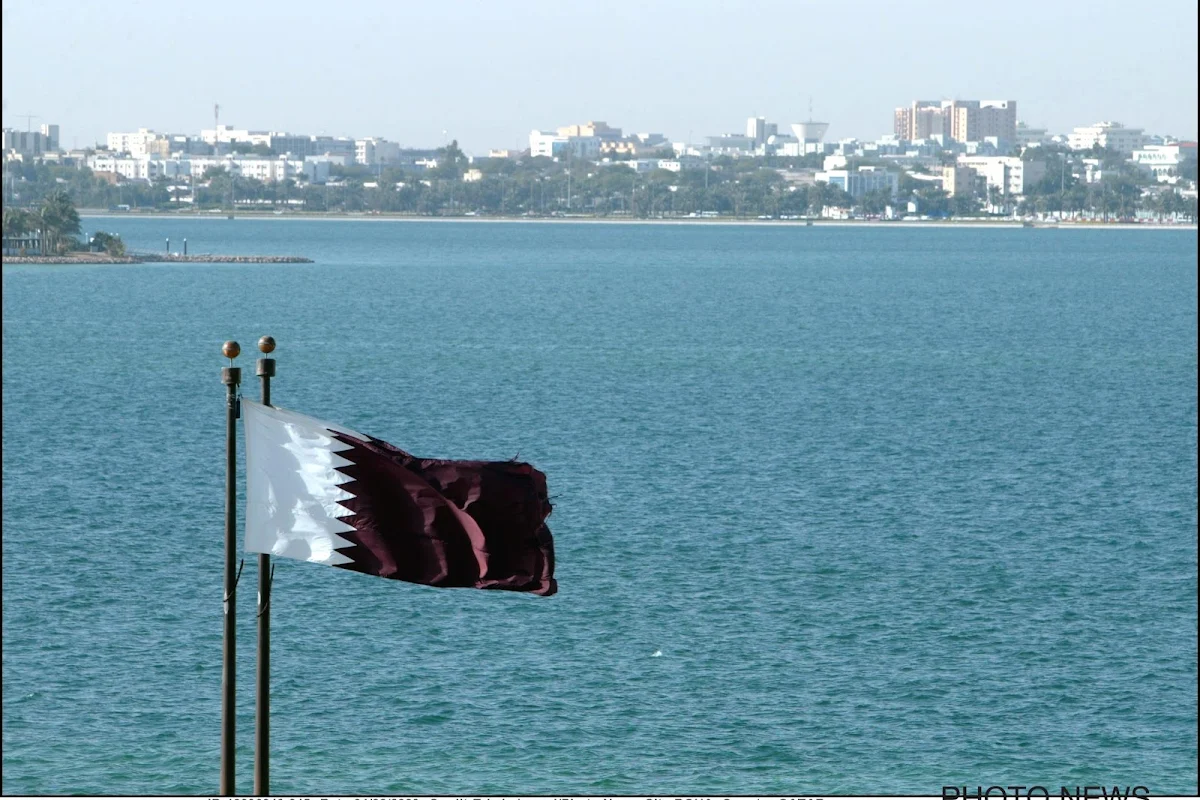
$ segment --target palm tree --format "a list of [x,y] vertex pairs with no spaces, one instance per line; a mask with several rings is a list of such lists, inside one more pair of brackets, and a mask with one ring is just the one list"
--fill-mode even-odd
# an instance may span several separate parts
[[59,190],[46,198],[40,208],[39,215],[45,243],[44,249],[56,253],[65,246],[65,237],[81,233],[80,218],[67,193]]
[[17,237],[30,232],[35,227],[33,217],[28,211],[18,208],[3,208],[3,236],[8,237]]

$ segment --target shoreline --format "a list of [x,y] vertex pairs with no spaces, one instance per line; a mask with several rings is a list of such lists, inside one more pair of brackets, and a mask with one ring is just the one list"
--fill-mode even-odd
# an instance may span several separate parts
[[[1009,219],[993,220],[837,220],[829,219],[797,220],[718,218],[620,219],[590,216],[536,217],[490,216],[461,216],[445,217],[387,214],[326,213],[322,212],[278,214],[254,211],[235,213],[234,219],[297,221],[333,221],[475,223],[578,224],[641,225],[707,225],[801,227],[960,228],[1106,230],[1170,230],[1197,231],[1196,223],[1146,223],[1071,221],[1034,222],[1030,225]],[[80,217],[92,219],[159,219],[231,221],[226,214],[164,212],[160,211],[112,213],[104,210],[79,209]]]
[[295,256],[250,256],[211,254],[182,255],[170,254],[153,255],[139,254],[120,256],[112,256],[101,253],[80,254],[68,256],[3,256],[3,264],[44,265],[122,264],[171,263],[301,263],[314,263],[311,258]]

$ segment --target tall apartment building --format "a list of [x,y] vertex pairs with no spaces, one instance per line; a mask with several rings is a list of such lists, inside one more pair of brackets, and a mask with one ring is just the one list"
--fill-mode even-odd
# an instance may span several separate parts
[[907,140],[928,139],[936,135],[949,137],[950,133],[949,116],[947,110],[948,102],[938,101],[925,101],[917,100],[908,107],[895,108],[894,132],[899,138]]
[[767,125],[766,121],[764,117],[750,117],[747,121],[746,132],[745,134],[747,138],[752,139],[758,144],[762,144],[766,141],[767,135],[766,131]]
[[47,145],[47,150],[52,151],[56,151],[60,150],[60,140],[59,125],[55,124],[41,124],[40,131]]
[[917,100],[906,107],[896,108],[894,114],[894,134],[905,140],[929,139],[937,136],[960,142],[980,141],[988,137],[996,137],[1003,141],[1016,142],[1016,101],[985,100],[981,101],[962,100],[940,101]]

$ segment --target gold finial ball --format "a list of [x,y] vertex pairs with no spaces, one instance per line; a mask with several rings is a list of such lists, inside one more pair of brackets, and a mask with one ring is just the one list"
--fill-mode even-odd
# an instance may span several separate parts
[[225,342],[222,347],[222,351],[225,356],[230,359],[236,358],[240,353],[240,345],[235,341],[231,340]]
[[275,340],[270,336],[262,336],[258,342],[258,348],[262,353],[267,354],[272,353],[276,346]]

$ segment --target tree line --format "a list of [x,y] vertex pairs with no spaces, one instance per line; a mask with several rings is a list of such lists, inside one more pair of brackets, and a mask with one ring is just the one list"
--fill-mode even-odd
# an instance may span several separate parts
[[[624,217],[667,217],[697,214],[739,217],[816,216],[826,207],[853,208],[857,214],[878,215],[891,205],[903,212],[912,201],[920,214],[932,216],[968,216],[990,214],[1085,213],[1124,218],[1139,212],[1196,217],[1196,198],[1185,198],[1173,187],[1158,184],[1113,152],[1099,151],[1104,161],[1101,180],[1087,184],[1073,169],[1066,152],[1049,148],[1028,148],[1024,156],[1045,163],[1045,174],[1016,201],[994,187],[979,186],[952,197],[917,170],[899,175],[897,192],[872,192],[855,200],[837,187],[800,178],[796,173],[820,169],[823,157],[738,159],[719,156],[698,169],[635,171],[622,162],[596,163],[567,158],[477,159],[471,164],[454,142],[438,151],[437,168],[356,165],[332,167],[329,183],[263,182],[212,168],[193,186],[190,178],[112,183],[84,169],[46,164],[17,164],[19,183],[10,183],[10,193],[17,189],[22,202],[36,203],[57,191],[65,191],[76,205],[89,208],[224,209],[232,207],[289,208],[318,212],[396,213],[437,216],[470,214],[514,216],[590,215]],[[886,170],[890,167],[870,158],[851,158],[847,168],[874,165]],[[1185,165],[1181,177],[1195,176],[1195,161]],[[470,181],[462,180],[469,170],[477,170]]]

